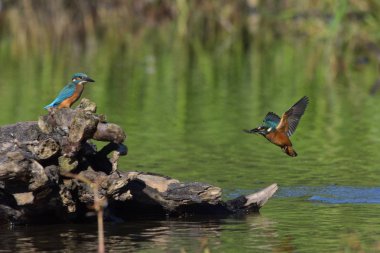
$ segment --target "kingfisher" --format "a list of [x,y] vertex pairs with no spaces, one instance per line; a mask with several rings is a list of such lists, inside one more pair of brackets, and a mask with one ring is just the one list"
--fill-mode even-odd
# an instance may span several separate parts
[[268,112],[263,121],[264,124],[256,128],[249,130],[242,130],[248,133],[259,134],[263,136],[269,141],[274,144],[278,146],[288,155],[296,158],[297,154],[293,147],[289,137],[294,133],[302,116],[309,102],[308,96],[304,96],[289,109],[283,113],[281,118],[276,114],[272,112]]
[[90,78],[84,73],[77,73],[72,76],[71,82],[66,85],[60,92],[57,97],[53,100],[53,102],[44,107],[45,109],[54,108],[68,108],[79,99],[84,89],[84,84],[88,83],[89,82],[95,82],[94,80]]

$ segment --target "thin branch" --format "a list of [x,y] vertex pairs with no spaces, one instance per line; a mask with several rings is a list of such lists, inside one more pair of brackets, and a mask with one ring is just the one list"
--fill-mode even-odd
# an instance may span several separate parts
[[103,212],[104,207],[107,205],[107,201],[104,196],[102,200],[99,195],[99,187],[100,183],[97,179],[96,182],[93,182],[87,178],[81,175],[72,173],[70,172],[62,172],[61,175],[75,179],[84,183],[90,187],[93,191],[94,195],[94,203],[93,207],[97,214],[98,232],[98,252],[101,253],[105,253],[104,233]]

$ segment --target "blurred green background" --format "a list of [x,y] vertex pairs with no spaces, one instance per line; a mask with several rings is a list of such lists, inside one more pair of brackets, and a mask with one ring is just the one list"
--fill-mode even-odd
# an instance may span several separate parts
[[[313,203],[308,199],[314,194],[308,187],[347,186],[368,188],[378,186],[380,178],[378,171],[380,143],[379,87],[380,35],[380,2],[375,0],[300,0],[211,0],[207,1],[165,0],[122,1],[118,0],[54,0],[2,0],[0,4],[0,124],[10,124],[19,121],[35,120],[46,112],[42,107],[51,102],[75,72],[84,72],[97,81],[92,85],[88,85],[83,95],[97,103],[99,113],[107,115],[107,120],[121,125],[128,134],[129,155],[120,161],[120,169],[146,171],[164,174],[186,181],[203,181],[222,187],[228,197],[244,192],[249,192],[275,182],[281,184],[278,197],[271,200],[263,210],[260,218],[249,217],[246,221],[232,221],[220,226],[223,231],[209,237],[211,251],[233,252],[239,244],[242,252],[262,248],[275,252],[350,252],[380,250],[376,242],[380,235],[379,204],[364,194],[361,202],[340,204]],[[292,159],[262,137],[243,134],[241,130],[258,126],[267,112],[272,110],[280,115],[304,95],[310,96],[310,104],[292,140],[299,157]],[[199,244],[187,233],[178,235],[173,227],[172,242],[160,250],[191,250]],[[141,247],[148,251],[156,248],[154,243],[142,237]],[[306,187],[302,194],[285,194],[281,189],[292,192],[299,186]],[[355,188],[342,194],[348,198],[354,194]],[[270,240],[261,233],[268,235],[268,229],[275,234]],[[242,240],[246,234],[254,236]],[[319,233],[315,233],[317,223]]]

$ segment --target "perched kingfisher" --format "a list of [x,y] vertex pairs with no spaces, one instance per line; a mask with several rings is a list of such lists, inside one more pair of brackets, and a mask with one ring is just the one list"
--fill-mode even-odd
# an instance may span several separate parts
[[304,96],[297,102],[288,110],[283,114],[281,118],[276,114],[272,112],[268,112],[263,121],[265,123],[258,127],[251,130],[243,130],[248,133],[260,134],[272,143],[278,146],[288,155],[293,157],[297,156],[297,152],[293,149],[292,144],[289,138],[295,131],[300,120],[300,119],[304,113],[309,101],[308,97]]
[[44,107],[45,109],[57,107],[58,108],[68,108],[79,99],[84,89],[84,84],[85,84],[89,82],[95,82],[93,79],[89,78],[86,74],[82,73],[77,73],[72,76],[72,78],[71,82],[66,85],[60,92],[57,97],[53,100],[53,102],[48,105]]

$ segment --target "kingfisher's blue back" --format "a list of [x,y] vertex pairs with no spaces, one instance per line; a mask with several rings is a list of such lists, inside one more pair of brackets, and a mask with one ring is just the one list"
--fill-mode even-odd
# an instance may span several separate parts
[[72,96],[74,93],[76,89],[76,84],[77,86],[78,81],[73,81],[75,82],[71,82],[64,87],[58,95],[53,101],[53,102],[43,108],[47,109],[51,107],[55,107],[60,105],[64,100]]
[[265,117],[263,121],[264,122],[264,126],[275,129],[278,125],[281,119],[280,118],[278,115],[272,112],[269,112]]

